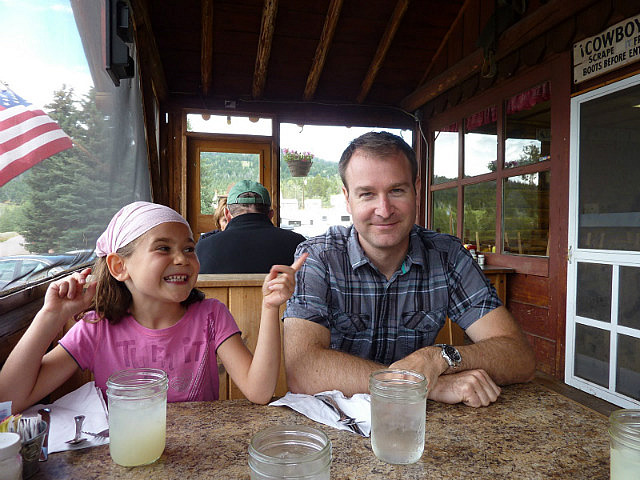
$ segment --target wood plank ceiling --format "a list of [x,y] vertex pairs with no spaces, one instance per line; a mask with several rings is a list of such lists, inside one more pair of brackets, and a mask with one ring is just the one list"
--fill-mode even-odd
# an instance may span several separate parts
[[[475,0],[189,0],[169,2],[133,0],[131,6],[138,30],[138,39],[145,38],[146,48],[153,47],[151,58],[156,91],[162,100],[169,98],[176,102],[215,109],[224,107],[225,101],[258,102],[265,104],[367,105],[400,107],[403,100],[434,74],[434,66],[446,59],[447,51],[443,48],[452,30],[456,28],[467,5]],[[466,42],[474,44],[460,47],[472,51],[476,49],[474,37]]]

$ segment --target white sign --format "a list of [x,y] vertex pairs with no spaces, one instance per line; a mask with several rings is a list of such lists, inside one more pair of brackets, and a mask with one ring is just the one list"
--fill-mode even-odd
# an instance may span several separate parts
[[575,44],[573,48],[574,83],[578,83],[631,63],[640,60],[640,15],[625,20],[592,37],[583,40]]

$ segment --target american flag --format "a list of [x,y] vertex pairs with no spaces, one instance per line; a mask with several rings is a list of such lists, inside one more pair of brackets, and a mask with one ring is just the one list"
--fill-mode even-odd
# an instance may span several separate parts
[[72,147],[72,139],[43,111],[34,107],[7,87],[0,83],[0,187],[17,176],[41,161],[55,154]]

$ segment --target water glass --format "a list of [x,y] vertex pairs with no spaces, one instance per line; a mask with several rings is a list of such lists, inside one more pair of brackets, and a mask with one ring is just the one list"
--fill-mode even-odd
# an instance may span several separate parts
[[387,369],[374,372],[370,375],[369,384],[371,399],[371,443],[374,453],[380,460],[392,464],[407,464],[414,463],[419,460],[423,453],[425,440],[426,406],[427,385],[425,377],[421,374],[412,370]]
[[612,412],[609,418],[610,452],[610,476],[611,480],[629,480],[638,479],[640,474],[640,409],[621,409]]
[[140,368],[119,371],[107,379],[107,391],[109,415],[110,455],[115,463],[128,467],[148,464],[156,461],[164,452],[166,437],[166,410],[168,381],[166,373],[160,369]]
[[249,446],[249,463],[251,480],[291,479],[301,480],[330,480],[331,450],[331,442],[324,432],[311,427],[298,425],[270,427],[255,434],[252,439]]

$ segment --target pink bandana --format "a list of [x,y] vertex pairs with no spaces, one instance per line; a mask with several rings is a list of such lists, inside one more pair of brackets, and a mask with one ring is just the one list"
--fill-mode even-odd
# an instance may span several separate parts
[[122,247],[128,244],[159,224],[172,222],[181,223],[187,226],[191,232],[189,224],[179,213],[168,207],[162,205],[141,201],[127,205],[114,215],[107,228],[98,239],[96,243],[96,253],[99,258],[115,252]]

